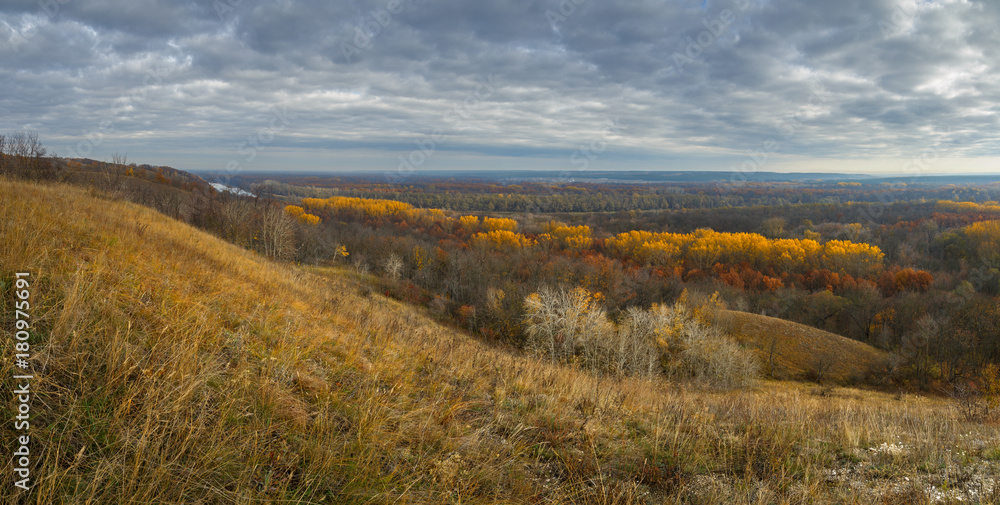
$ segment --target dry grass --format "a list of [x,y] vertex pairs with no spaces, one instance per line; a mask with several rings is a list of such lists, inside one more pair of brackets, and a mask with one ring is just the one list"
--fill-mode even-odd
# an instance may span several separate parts
[[[940,400],[841,389],[821,398],[799,384],[768,382],[753,391],[727,393],[685,388],[662,380],[603,378],[495,349],[438,324],[418,310],[378,296],[359,293],[362,281],[338,270],[297,268],[273,263],[141,207],[94,198],[77,189],[0,181],[0,280],[23,268],[33,272],[33,310],[38,328],[33,428],[36,486],[27,497],[8,485],[0,487],[0,501],[40,503],[757,503],[885,503],[925,501],[931,488],[947,499],[974,497],[996,503],[989,477],[1000,455],[997,427],[960,422],[952,406]],[[3,346],[10,350],[10,294],[3,293]],[[4,360],[3,389],[12,389],[10,361]],[[0,436],[7,447],[14,433],[5,421]],[[2,415],[12,418],[9,400]]]
[[827,381],[843,384],[860,381],[870,374],[881,372],[891,361],[891,355],[861,342],[791,321],[738,311],[722,310],[717,318],[720,326],[750,348],[755,349],[765,366],[765,370],[775,377]]

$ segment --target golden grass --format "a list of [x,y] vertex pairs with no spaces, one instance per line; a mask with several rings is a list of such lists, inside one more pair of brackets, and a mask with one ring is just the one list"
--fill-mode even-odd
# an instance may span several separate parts
[[722,309],[717,322],[738,340],[756,351],[761,360],[774,376],[788,378],[820,378],[841,384],[859,382],[872,372],[878,372],[891,358],[890,354],[858,341],[791,321],[749,313]]
[[[0,501],[38,503],[755,503],[912,502],[929,488],[945,493],[992,493],[986,482],[1000,455],[997,427],[960,422],[950,404],[940,400],[843,389],[821,398],[800,384],[767,382],[755,390],[726,393],[692,389],[660,380],[603,378],[495,349],[439,324],[419,310],[379,296],[360,294],[363,279],[332,269],[303,269],[271,262],[136,205],[97,199],[78,189],[0,181],[0,280],[9,281],[12,271],[31,270],[37,328],[32,430],[36,488],[20,496],[10,484],[0,487]],[[11,348],[9,293],[3,293],[3,352]],[[2,361],[3,389],[13,389],[11,362]],[[0,436],[7,448],[14,433],[5,421]],[[5,402],[3,416],[12,419],[11,403]]]

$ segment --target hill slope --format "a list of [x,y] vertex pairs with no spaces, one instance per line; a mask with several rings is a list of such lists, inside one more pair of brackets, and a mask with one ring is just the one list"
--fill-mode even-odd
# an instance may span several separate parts
[[719,323],[733,336],[756,351],[772,376],[786,378],[804,378],[830,380],[841,384],[858,381],[870,373],[876,373],[889,362],[890,354],[861,342],[791,321],[744,312],[725,310],[720,312]]
[[[0,181],[0,325],[5,353],[13,348],[13,272],[32,272],[32,490],[0,486],[0,503],[27,503],[657,503],[663,500],[707,503],[792,502],[858,502],[891,495],[904,477],[939,482],[942,473],[917,473],[917,467],[943,470],[974,460],[991,472],[997,428],[958,422],[948,404],[912,396],[899,401],[878,393],[856,392],[819,399],[796,384],[766,383],[754,392],[702,392],[661,381],[603,378],[494,349],[434,322],[420,311],[363,291],[349,273],[276,264],[137,205],[95,198],[78,188]],[[908,449],[887,459],[867,448],[897,441]],[[0,387],[15,390],[13,362],[3,360]],[[4,422],[0,432],[7,455],[13,453],[14,423]],[[862,479],[831,483],[826,476],[833,470]],[[13,402],[2,402],[5,419],[14,419]],[[864,481],[877,464],[879,481]],[[12,461],[7,459],[2,472],[13,475]],[[948,492],[960,492],[964,484],[952,484]]]

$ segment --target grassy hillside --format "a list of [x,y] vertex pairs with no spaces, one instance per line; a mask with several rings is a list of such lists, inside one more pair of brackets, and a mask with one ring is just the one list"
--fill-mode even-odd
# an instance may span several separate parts
[[826,380],[842,384],[859,381],[869,374],[877,373],[890,362],[890,355],[861,342],[801,324],[771,317],[743,312],[724,310],[719,314],[719,323],[733,336],[756,351],[767,372],[776,377],[801,379]]
[[[0,294],[3,350],[10,355],[13,343],[13,271],[32,272],[33,359],[32,438],[34,488],[27,494],[8,484],[0,488],[2,503],[660,503],[923,502],[931,491],[946,497],[997,501],[989,475],[997,474],[1000,449],[998,428],[962,422],[946,401],[845,390],[819,398],[795,383],[767,382],[754,391],[720,392],[696,390],[659,380],[602,378],[494,349],[434,322],[425,313],[365,291],[358,279],[338,270],[301,268],[273,263],[140,206],[95,198],[73,187],[36,185],[0,180]],[[12,361],[3,360],[1,388],[8,392],[16,388]],[[13,423],[4,422],[0,431],[6,453],[13,453]],[[2,417],[14,418],[13,396],[5,392]],[[11,461],[5,460],[4,475],[12,475]]]

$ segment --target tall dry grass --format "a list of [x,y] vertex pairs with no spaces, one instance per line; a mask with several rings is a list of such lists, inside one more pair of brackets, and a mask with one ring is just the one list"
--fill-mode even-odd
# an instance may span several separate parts
[[[75,188],[0,181],[0,279],[25,268],[33,273],[33,310],[37,326],[32,430],[36,485],[29,495],[19,495],[11,485],[0,486],[0,501],[38,503],[821,503],[916,502],[936,492],[996,503],[996,492],[988,481],[1000,455],[997,426],[965,423],[944,400],[843,389],[819,396],[800,384],[768,382],[748,391],[724,392],[682,387],[661,379],[598,377],[574,367],[552,364],[491,347],[438,324],[418,310],[359,289],[364,279],[333,269],[304,269],[273,263],[141,207],[95,198]],[[10,350],[10,292],[3,292],[3,347]],[[11,390],[11,363],[3,360],[1,388]],[[6,449],[12,442],[11,424],[4,422],[0,434]],[[13,417],[10,401],[3,403],[5,419]]]

